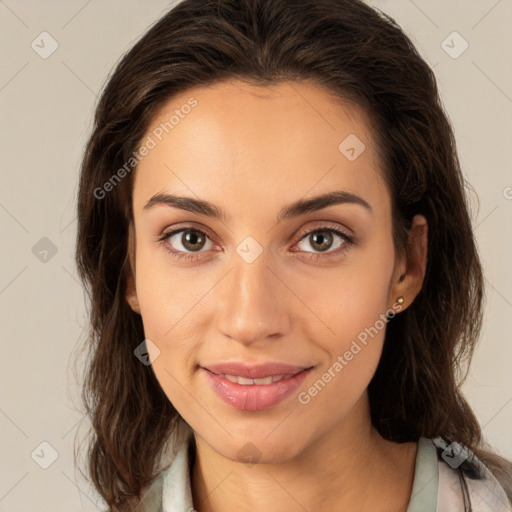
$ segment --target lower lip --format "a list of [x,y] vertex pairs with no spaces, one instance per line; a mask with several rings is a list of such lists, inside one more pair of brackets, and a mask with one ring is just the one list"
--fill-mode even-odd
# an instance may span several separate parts
[[302,383],[312,369],[303,370],[291,377],[283,379],[275,383],[263,385],[241,385],[228,380],[203,368],[201,368],[212,388],[215,392],[222,400],[236,409],[255,411],[268,409],[275,406],[281,402],[296,390]]

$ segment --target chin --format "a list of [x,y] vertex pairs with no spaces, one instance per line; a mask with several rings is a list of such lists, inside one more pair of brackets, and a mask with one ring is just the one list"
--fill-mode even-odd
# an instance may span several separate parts
[[281,462],[292,459],[301,453],[303,445],[287,432],[283,431],[282,435],[278,435],[274,432],[268,436],[264,432],[259,435],[236,436],[230,438],[229,445],[219,443],[219,439],[217,437],[213,443],[209,443],[212,448],[225,458],[235,462],[242,462],[249,466],[255,464],[269,464]]

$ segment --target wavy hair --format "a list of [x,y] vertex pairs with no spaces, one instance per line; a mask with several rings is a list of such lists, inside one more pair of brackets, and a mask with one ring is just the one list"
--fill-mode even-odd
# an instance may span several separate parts
[[[183,0],[168,11],[122,56],[104,87],[95,110],[94,124],[81,164],[77,208],[76,265],[90,302],[87,344],[90,353],[81,397],[93,426],[87,455],[90,479],[112,512],[129,511],[158,471],[157,462],[168,438],[176,430],[180,416],[161,388],[150,366],[142,365],[133,352],[145,337],[141,317],[132,311],[125,298],[130,263],[129,226],[133,222],[132,193],[134,171],[126,167],[160,108],[173,96],[195,86],[205,86],[236,78],[249,84],[267,86],[286,80],[314,82],[343,102],[350,101],[362,107],[372,121],[372,130],[384,175],[392,197],[393,239],[397,252],[406,250],[407,233],[415,214],[423,214],[428,222],[428,261],[423,286],[412,305],[388,324],[381,360],[368,389],[372,424],[386,440],[402,442],[441,436],[467,446],[490,468],[512,501],[512,464],[492,451],[483,438],[481,428],[461,390],[481,328],[484,296],[483,275],[470,219],[467,183],[462,175],[451,125],[441,105],[434,73],[393,18],[357,0]],[[122,179],[111,182],[116,170],[123,168]],[[466,462],[458,469],[462,476]]]

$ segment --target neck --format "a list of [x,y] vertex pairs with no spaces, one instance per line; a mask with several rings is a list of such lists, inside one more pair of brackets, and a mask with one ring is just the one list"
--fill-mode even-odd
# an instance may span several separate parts
[[196,435],[196,459],[192,472],[191,482],[194,508],[199,512],[225,512],[235,510],[245,512],[264,510],[270,512],[282,511],[351,510],[378,512],[392,508],[397,512],[405,512],[409,501],[413,482],[417,443],[396,444],[383,439],[371,424],[368,399],[366,393],[352,410],[351,415],[325,435],[305,446],[303,450],[292,458],[273,463],[257,464],[248,464],[226,458],[216,452],[200,437]]

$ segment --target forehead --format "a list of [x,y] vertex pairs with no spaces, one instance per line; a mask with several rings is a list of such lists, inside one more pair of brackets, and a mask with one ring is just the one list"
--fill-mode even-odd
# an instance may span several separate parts
[[143,137],[143,143],[151,139],[152,148],[139,162],[135,176],[134,209],[140,211],[149,197],[157,192],[167,192],[193,194],[223,205],[237,196],[241,202],[247,199],[281,197],[280,203],[292,201],[308,193],[321,193],[334,188],[373,197],[386,192],[370,128],[371,123],[365,111],[356,105],[342,101],[320,86],[306,82],[284,82],[271,86],[253,86],[240,81],[232,80],[205,87],[195,87],[175,96],[160,109]]

